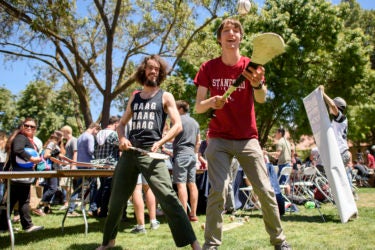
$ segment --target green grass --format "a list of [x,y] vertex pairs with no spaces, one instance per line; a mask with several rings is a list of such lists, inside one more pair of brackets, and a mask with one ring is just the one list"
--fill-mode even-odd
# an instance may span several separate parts
[[[375,243],[374,231],[375,225],[375,188],[360,188],[359,193],[359,198],[357,205],[359,212],[359,217],[344,224],[340,220],[337,209],[331,204],[322,204],[321,211],[326,221],[323,221],[317,209],[308,209],[300,205],[298,213],[287,213],[282,218],[284,230],[289,243],[296,249],[374,249]],[[84,235],[84,225],[82,217],[66,218],[64,234],[61,230],[61,225],[63,214],[56,206],[52,214],[42,217],[33,216],[33,222],[37,225],[45,225],[45,230],[33,233],[15,232],[15,249],[23,250],[30,249],[50,249],[54,250],[67,249],[77,250],[94,249],[100,244],[102,237],[101,231],[105,219],[88,218],[89,229],[88,235]],[[269,238],[265,230],[261,214],[258,210],[251,212],[243,212],[240,216],[250,216],[249,221],[238,227],[224,232],[222,249],[258,249],[273,249],[269,242]],[[130,208],[127,209],[131,214],[129,222],[122,222],[116,241],[117,245],[115,250],[126,249],[176,249],[167,224],[163,217],[157,218],[163,223],[158,230],[150,231],[144,235],[134,235],[129,232],[135,223]],[[192,223],[199,241],[203,244],[203,236],[204,232],[201,228],[201,224],[205,221],[205,215],[200,215],[198,223]],[[10,240],[9,233],[0,234],[0,249],[10,249]],[[230,224],[230,217],[225,214],[225,222]],[[14,227],[19,228],[21,224],[15,224]],[[185,247],[184,249],[190,249],[190,247]]]

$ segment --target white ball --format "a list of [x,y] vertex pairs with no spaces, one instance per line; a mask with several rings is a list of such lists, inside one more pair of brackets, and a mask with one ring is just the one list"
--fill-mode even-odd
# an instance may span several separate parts
[[237,9],[239,14],[241,15],[245,15],[249,12],[251,8],[251,4],[249,0],[239,0],[237,4]]

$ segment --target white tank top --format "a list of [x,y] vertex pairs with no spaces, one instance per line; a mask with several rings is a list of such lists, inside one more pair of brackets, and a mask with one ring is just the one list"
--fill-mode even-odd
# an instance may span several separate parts
[[348,121],[345,115],[340,111],[337,117],[334,117],[333,121],[332,122],[332,126],[335,134],[339,149],[341,154],[345,152],[345,151],[349,149],[347,141],[348,125]]

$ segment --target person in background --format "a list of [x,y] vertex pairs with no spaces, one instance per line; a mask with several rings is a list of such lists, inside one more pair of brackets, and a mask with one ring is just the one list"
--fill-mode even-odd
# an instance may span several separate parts
[[[77,161],[77,138],[73,136],[73,132],[72,128],[68,125],[64,125],[60,130],[63,134],[63,138],[65,142],[65,157],[66,157],[74,161]],[[66,194],[64,204],[59,210],[64,210],[68,208],[68,201],[70,197],[72,191],[70,190],[71,188],[70,182],[72,179],[70,178],[62,177],[64,178],[60,178],[60,184]],[[71,169],[76,169],[76,165],[68,165],[64,167],[66,168]],[[74,186],[76,186],[75,181],[77,180],[73,179],[73,187]]]
[[185,211],[187,210],[188,199],[190,203],[190,208],[189,217],[190,221],[194,222],[198,221],[198,217],[196,216],[198,201],[198,191],[196,183],[196,169],[197,159],[196,154],[198,153],[200,137],[199,125],[197,121],[188,115],[189,105],[186,101],[178,100],[176,104],[182,123],[183,129],[175,138],[173,142],[173,154],[174,158],[173,171],[173,183],[175,183],[177,187],[179,199],[183,206]]
[[[220,25],[216,34],[218,43],[221,47],[221,56],[203,63],[194,79],[194,83],[197,87],[196,103],[195,108],[197,113],[203,113],[212,108],[216,113],[209,122],[209,141],[206,151],[206,155],[208,163],[208,174],[211,186],[209,194],[206,215],[205,238],[203,249],[217,249],[222,243],[223,217],[222,213],[224,209],[225,199],[228,192],[228,184],[230,180],[230,167],[232,159],[236,157],[252,185],[261,203],[266,230],[270,236],[271,243],[277,249],[292,249],[287,242],[282,228],[275,195],[268,176],[262,150],[259,144],[255,113],[254,101],[261,103],[265,102],[267,90],[264,81],[265,69],[260,66],[256,68],[247,67],[251,59],[240,55],[240,46],[244,33],[241,23],[236,19],[226,18]],[[234,82],[241,74],[246,78],[237,89],[227,99],[223,96],[230,84]]]
[[285,175],[280,177],[281,170],[285,167],[291,167],[292,154],[290,142],[285,138],[285,129],[283,128],[279,128],[276,133],[276,136],[275,136],[278,141],[276,147],[276,152],[270,153],[273,157],[277,159],[278,171],[277,175],[280,179],[280,184],[286,185],[285,189],[285,193],[286,195],[290,195],[290,187],[289,183],[285,183],[286,179]]
[[366,150],[367,163],[367,167],[370,169],[375,169],[375,159],[373,155],[371,154],[369,150]]
[[[119,225],[125,204],[134,190],[140,172],[144,176],[162,208],[166,217],[174,240],[177,247],[182,247],[190,244],[193,249],[201,249],[191,224],[173,188],[169,172],[163,159],[155,159],[131,149],[131,147],[137,147],[154,152],[160,152],[162,146],[176,136],[182,129],[181,120],[172,94],[161,89],[160,85],[167,77],[167,63],[157,55],[152,55],[143,59],[135,74],[135,80],[143,86],[142,90],[129,98],[128,104],[119,124],[117,131],[119,136],[121,155],[113,177],[112,191],[109,206],[109,212],[104,226],[102,244],[96,250],[101,250],[114,247]],[[172,125],[164,137],[162,136],[167,116],[170,118]],[[132,118],[132,125],[128,137],[125,136],[124,128]]]
[[353,169],[355,169],[357,170],[357,174],[355,177],[355,181],[358,185],[360,187],[364,187],[362,186],[368,187],[368,180],[370,176],[370,175],[369,171],[367,167],[356,160],[354,160],[353,163]]
[[[21,124],[20,128],[14,131],[14,132],[10,137],[7,143],[6,150],[10,158],[5,167],[6,170],[19,171],[34,171],[35,165],[41,161],[40,156],[32,156],[24,149],[30,148],[38,152],[38,149],[33,140],[33,138],[37,128],[36,120],[32,118],[26,118]],[[20,220],[22,227],[25,232],[32,232],[41,230],[45,227],[34,225],[32,221],[30,207],[30,189],[31,185],[35,180],[35,178],[24,178],[20,179],[12,179],[10,190],[10,215],[17,201],[19,205],[19,210]],[[2,213],[0,220],[0,230],[4,231],[8,229],[6,213]],[[21,160],[34,165],[30,168],[25,168],[18,164]]]
[[[156,218],[156,201],[155,197],[146,180],[141,174],[139,174],[136,186],[132,196],[132,200],[134,208],[135,217],[136,217],[137,224],[131,231],[132,234],[146,233],[145,223],[145,219],[144,204],[146,203],[149,215],[150,227],[151,230],[157,230],[160,226],[160,222]],[[144,202],[143,196],[146,198]]]
[[[0,171],[3,171],[4,166],[7,159],[6,145],[7,143],[8,138],[5,132],[4,131],[0,131]],[[3,179],[0,179],[0,204],[2,203],[5,189],[5,183]]]
[[[68,125],[64,125],[60,130],[63,134],[63,137],[65,141],[65,156],[74,161],[77,161],[77,138],[73,136],[73,132],[72,128]],[[72,165],[71,168],[75,168],[76,167]]]
[[[95,135],[102,129],[98,123],[91,123],[85,132],[80,135],[77,140],[77,162],[83,162],[90,163],[94,159],[95,141]],[[97,191],[97,186],[96,179],[89,178],[90,186],[90,207],[88,213],[90,215],[97,213],[97,207],[95,202]],[[82,178],[76,180],[76,185],[74,188],[75,192],[72,195],[72,199],[78,199],[78,194],[82,191],[78,187],[82,184]],[[74,211],[76,204],[72,202],[69,206],[67,217],[73,217],[80,215]],[[77,166],[78,169],[81,166]]]
[[[63,140],[63,133],[60,131],[55,131],[49,138],[47,142],[45,143],[44,150],[42,150],[44,160],[46,161],[46,164],[50,164],[51,170],[58,170],[60,166],[49,159],[52,157],[58,158],[60,154],[65,154],[64,144],[62,138]],[[51,213],[50,205],[53,201],[55,195],[59,189],[59,177],[52,177],[50,178],[45,178],[43,184],[44,190],[43,195],[41,201],[40,208],[33,210],[33,213],[40,216],[44,216],[49,213]]]
[[[113,165],[117,164],[119,157],[119,141],[116,129],[119,122],[119,117],[115,116],[111,116],[109,119],[108,126],[104,129],[100,131],[96,134],[96,144],[94,154],[96,160],[102,161],[105,163]],[[112,177],[100,177],[100,186],[97,197],[97,203],[100,208],[97,214],[98,217],[106,217],[108,212],[108,206],[111,189]]]
[[332,100],[324,91],[324,86],[320,85],[319,87],[323,94],[323,98],[329,109],[329,113],[334,117],[331,122],[331,126],[334,132],[337,143],[339,150],[347,175],[351,189],[355,199],[357,199],[357,195],[353,187],[352,182],[352,173],[351,169],[352,169],[351,155],[348,144],[347,140],[348,132],[348,120],[344,113],[346,109],[347,105],[345,100],[340,97],[336,97]]

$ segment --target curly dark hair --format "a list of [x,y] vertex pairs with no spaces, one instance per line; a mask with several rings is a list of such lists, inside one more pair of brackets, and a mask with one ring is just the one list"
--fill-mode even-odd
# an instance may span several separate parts
[[144,58],[142,62],[137,69],[135,77],[136,81],[142,85],[146,82],[147,78],[145,72],[148,60],[154,60],[159,63],[160,66],[158,78],[157,84],[158,82],[158,86],[166,79],[168,66],[167,62],[164,60],[158,55],[151,55],[149,56]]

